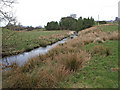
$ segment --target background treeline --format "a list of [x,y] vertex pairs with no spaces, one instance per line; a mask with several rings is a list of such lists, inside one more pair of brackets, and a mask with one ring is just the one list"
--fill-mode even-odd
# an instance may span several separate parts
[[42,26],[35,26],[37,27],[29,26],[18,25],[11,24],[11,23],[2,28],[10,29],[8,30],[21,31],[29,31],[38,29],[42,29]]
[[47,25],[46,27],[45,25],[46,30],[74,30],[79,31],[83,29],[88,28],[94,25],[94,20],[91,16],[91,18],[87,17],[89,18],[83,18],[81,17],[77,19],[74,18],[69,16],[70,17],[65,17],[61,18],[61,21],[60,19],[59,23],[55,21],[48,22]]

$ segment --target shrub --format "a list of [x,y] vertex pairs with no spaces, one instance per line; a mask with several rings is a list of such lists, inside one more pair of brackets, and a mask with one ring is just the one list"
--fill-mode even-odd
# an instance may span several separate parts
[[48,30],[58,30],[59,28],[58,22],[51,21],[53,22],[48,22],[46,27],[44,27]]

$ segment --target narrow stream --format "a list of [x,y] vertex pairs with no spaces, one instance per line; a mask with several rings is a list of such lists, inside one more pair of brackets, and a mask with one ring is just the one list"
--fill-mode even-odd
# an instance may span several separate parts
[[36,49],[32,50],[29,52],[25,52],[22,54],[20,54],[16,55],[3,58],[2,59],[2,64],[5,65],[10,65],[15,62],[19,65],[21,66],[31,58],[37,56],[42,55],[40,54],[45,54],[46,53],[54,47],[59,44],[64,43],[70,38],[72,39],[73,38],[78,37],[75,35],[71,35],[70,37],[66,38],[51,45],[49,45],[45,47],[40,47]]

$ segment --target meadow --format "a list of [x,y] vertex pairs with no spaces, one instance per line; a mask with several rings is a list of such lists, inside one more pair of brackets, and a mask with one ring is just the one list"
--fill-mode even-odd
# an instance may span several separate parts
[[25,64],[21,67],[19,67],[15,62],[11,67],[12,69],[2,73],[3,75],[3,88],[31,88],[29,87],[36,88],[118,88],[118,70],[119,72],[118,63],[118,26],[113,24],[106,24],[108,25],[104,25],[96,26],[83,30],[78,33],[79,37],[69,40],[65,43],[64,44],[60,44],[48,52],[47,54],[32,58]]
[[5,57],[3,56],[8,56],[20,53],[27,51],[29,51],[33,49],[41,46],[44,47],[51,44],[56,42],[64,38],[69,36],[69,31],[64,30],[54,31],[37,30],[27,31],[15,31],[4,29],[2,31],[2,56]]

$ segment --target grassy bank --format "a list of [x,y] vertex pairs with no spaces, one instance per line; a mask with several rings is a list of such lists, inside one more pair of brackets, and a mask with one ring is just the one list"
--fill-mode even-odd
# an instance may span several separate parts
[[61,44],[57,46],[44,55],[40,55],[39,57],[35,57],[33,58],[24,65],[20,67],[15,64],[11,65],[12,69],[6,72],[3,72],[3,88],[14,87],[29,87],[27,88],[34,87],[43,87],[41,88],[50,87],[62,87],[81,88],[85,87],[92,88],[117,88],[118,86],[118,33],[117,29],[111,28],[108,27],[118,27],[114,25],[111,26],[107,25],[106,26],[104,26],[109,28],[109,30],[106,30],[106,27],[105,29],[103,24],[102,26],[96,26],[79,32],[79,37],[78,37],[63,44]]
[[40,46],[44,47],[48,45],[56,42],[68,36],[68,31],[41,31],[37,30],[29,31],[13,31],[5,29],[3,29],[2,32],[2,42],[3,40],[2,44],[3,42],[2,50],[3,48],[2,53],[2,55],[5,56],[12,55],[24,52],[25,51],[29,51]]

